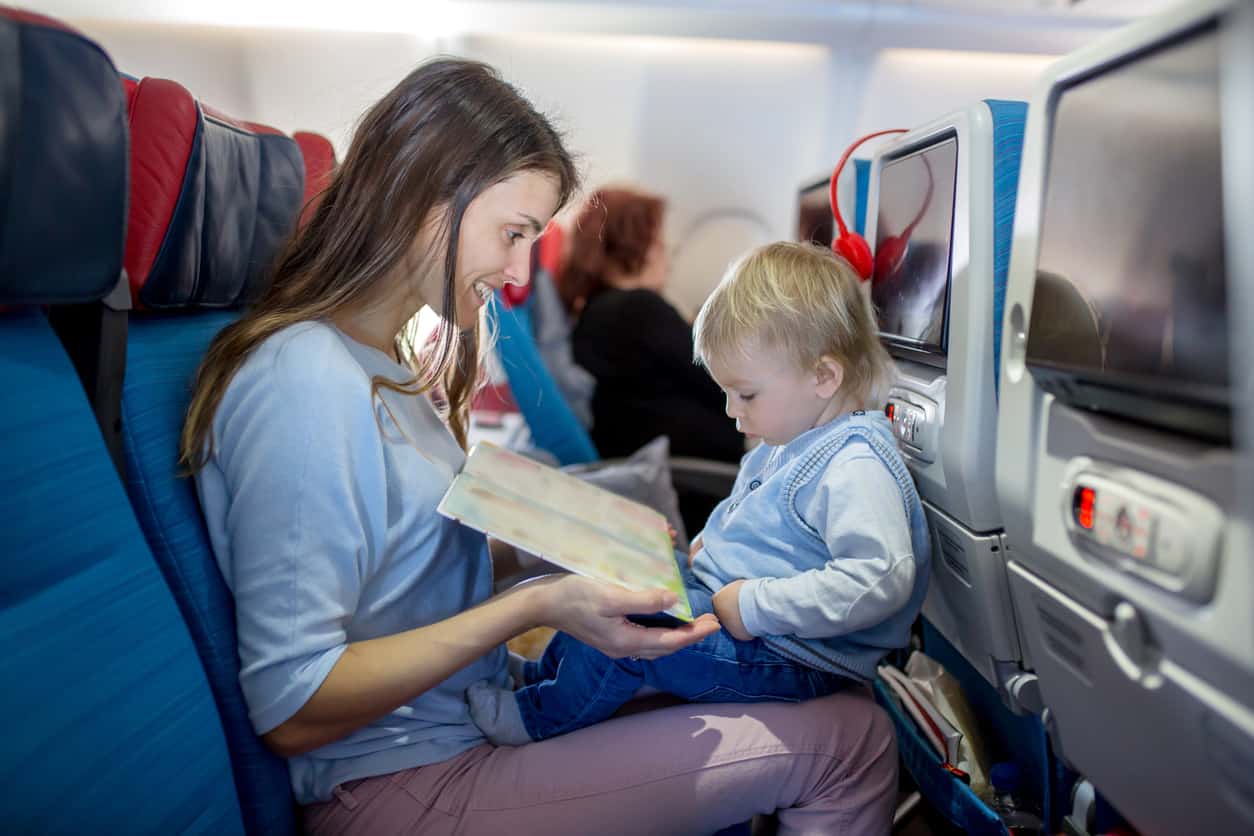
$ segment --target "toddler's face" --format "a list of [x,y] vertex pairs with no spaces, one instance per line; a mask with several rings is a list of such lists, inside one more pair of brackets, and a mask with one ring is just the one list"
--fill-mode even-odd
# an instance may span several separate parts
[[827,420],[833,401],[832,393],[821,383],[819,370],[802,370],[784,350],[753,343],[731,357],[710,359],[708,364],[711,375],[726,394],[726,414],[736,420],[738,429],[750,437],[759,437],[768,445],[785,445],[802,433]]

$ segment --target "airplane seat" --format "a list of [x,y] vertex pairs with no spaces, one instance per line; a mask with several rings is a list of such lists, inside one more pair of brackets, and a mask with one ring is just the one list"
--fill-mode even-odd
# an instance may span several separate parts
[[247,832],[274,834],[295,832],[294,806],[286,763],[261,744],[250,723],[240,687],[233,602],[213,556],[192,481],[179,472],[178,447],[194,374],[211,340],[262,287],[277,249],[295,224],[304,190],[304,165],[295,141],[270,128],[238,123],[198,103],[183,87],[167,79],[125,80],[130,104],[131,146],[130,216],[124,256],[134,309],[130,319],[121,407],[128,491],[146,537],[191,630],[221,712]]
[[866,222],[871,174],[871,159],[854,158],[852,162],[855,170],[855,198],[854,231],[859,235],[865,236],[866,230]]
[[562,465],[586,464],[598,460],[599,455],[586,428],[591,420],[582,421],[572,405],[585,389],[589,403],[594,382],[588,373],[575,365],[570,355],[569,329],[559,329],[555,338],[547,331],[542,345],[535,313],[551,317],[556,294],[550,283],[555,273],[550,262],[540,256],[544,253],[552,254],[553,246],[543,242],[552,235],[560,235],[560,227],[551,223],[533,247],[531,280],[524,286],[508,285],[495,295],[492,309],[497,335],[495,347],[513,399],[529,428],[534,446],[551,454]]
[[[1249,357],[1238,348],[1254,297],[1249,261],[1236,258],[1249,243],[1250,172],[1254,170],[1254,6],[1243,0],[1209,0],[1178,5],[1108,34],[1048,66],[1040,77],[1027,123],[1006,302],[996,452],[996,488],[1009,546],[1007,572],[1025,661],[1036,673],[1050,736],[1059,754],[1143,835],[1254,833],[1254,507],[1242,487],[1254,470],[1249,443],[1236,430],[1251,417]],[[1077,314],[1043,332],[1037,305],[1057,305],[1062,297]],[[1141,198],[1166,192],[1179,212],[1166,213]],[[1137,351],[1120,343],[1143,338],[1164,349],[1171,333],[1170,350]]]
[[[878,256],[871,287],[888,347],[898,363],[898,376],[886,404],[897,438],[916,481],[933,534],[935,561],[923,615],[1015,712],[1032,712],[1035,700],[1022,669],[1014,615],[1006,580],[1001,518],[994,489],[993,437],[996,427],[1001,324],[1026,106],[1023,102],[985,100],[918,127],[875,153],[870,224]],[[900,258],[890,265],[879,256],[886,246],[900,248]]]
[[303,203],[299,221],[300,226],[304,226],[316,210],[322,200],[323,194],[338,164],[334,147],[328,138],[320,134],[306,131],[296,131],[291,135],[300,150],[305,169],[305,185]]
[[550,222],[533,248],[532,267],[532,280],[526,287],[531,291],[525,303],[530,312],[532,329],[541,358],[583,428],[590,428],[593,420],[591,403],[596,384],[594,376],[575,362],[571,344],[572,321],[561,299],[559,285],[563,259],[565,233],[557,222]]
[[217,710],[188,630],[143,538],[74,367],[40,307],[95,303],[109,295],[121,275],[127,199],[127,140],[125,102],[110,58],[95,44],[49,17],[0,7],[0,123],[6,127],[0,150],[0,205],[6,207],[0,233],[0,384],[6,393],[0,428],[0,631],[9,639],[0,669],[0,709],[6,719],[0,769],[5,788],[5,829],[13,832],[242,833],[243,829]]
[[513,397],[530,431],[533,445],[553,455],[562,466],[598,461],[599,455],[588,432],[575,414],[540,352],[533,329],[530,294],[518,304],[512,304],[501,291],[494,296],[492,311],[496,332],[496,351]]
[[536,267],[547,275],[555,286],[560,286],[561,282],[566,251],[566,233],[563,227],[555,222],[550,222],[542,235],[536,243]]
[[[1006,578],[1002,524],[996,500],[991,438],[996,428],[1001,325],[1027,105],[1021,102],[985,100],[916,128],[878,150],[873,159],[869,225],[877,262],[871,286],[886,344],[898,364],[898,377],[890,392],[886,410],[917,485],[932,534],[934,557],[929,589],[921,617],[921,649],[953,675],[973,709],[983,732],[985,763],[1015,762],[1023,775],[1022,796],[1036,803],[1046,825],[1054,825],[1065,782],[1056,774],[1030,673],[1022,669],[1015,618]],[[896,722],[903,760],[924,796],[955,825],[969,832],[1004,833],[1004,826],[972,789],[958,784],[880,684],[876,693]],[[901,250],[892,264],[880,257],[886,246]]]

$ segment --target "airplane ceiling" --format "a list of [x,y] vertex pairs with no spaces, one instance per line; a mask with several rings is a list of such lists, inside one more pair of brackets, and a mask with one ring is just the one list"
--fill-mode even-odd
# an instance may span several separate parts
[[505,36],[523,33],[629,35],[814,43],[847,48],[898,47],[1063,53],[1090,39],[1095,34],[1171,4],[1172,0],[619,0],[610,3],[591,0],[419,0],[401,4],[388,0],[341,0],[312,3],[305,0],[93,0],[26,0],[33,9],[68,20],[100,20],[171,24],[409,33],[434,39],[484,35]]

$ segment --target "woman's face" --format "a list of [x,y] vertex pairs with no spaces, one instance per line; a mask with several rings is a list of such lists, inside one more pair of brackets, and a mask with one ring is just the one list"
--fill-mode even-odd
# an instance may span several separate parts
[[[465,330],[475,324],[480,309],[491,295],[507,283],[523,286],[529,281],[531,246],[556,211],[559,195],[557,180],[548,173],[530,170],[520,172],[486,189],[470,202],[464,214],[460,228],[454,284],[456,326]],[[442,274],[437,280],[438,292],[426,301],[436,311],[442,311],[443,281]]]

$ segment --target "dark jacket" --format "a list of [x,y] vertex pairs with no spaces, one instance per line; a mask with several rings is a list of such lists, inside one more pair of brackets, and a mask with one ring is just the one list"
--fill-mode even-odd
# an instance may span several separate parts
[[744,452],[744,439],[724,412],[725,398],[706,370],[693,362],[691,328],[668,302],[654,291],[606,289],[589,299],[573,331],[572,344],[575,361],[594,375],[597,383],[592,402],[594,443],[603,457],[626,456],[660,434],[669,436],[671,454],[738,462]]

